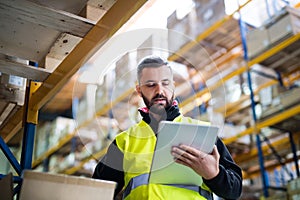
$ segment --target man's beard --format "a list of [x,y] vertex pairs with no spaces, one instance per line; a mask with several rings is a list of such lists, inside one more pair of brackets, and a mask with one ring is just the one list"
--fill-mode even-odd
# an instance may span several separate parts
[[[166,111],[171,107],[173,102],[174,94],[172,96],[170,100],[168,102],[168,99],[164,96],[160,94],[158,94],[149,101],[143,94],[141,94],[144,102],[146,106],[149,110],[151,112],[162,116],[166,115]],[[160,104],[158,104],[154,103],[156,98],[162,98],[166,100],[166,105]]]

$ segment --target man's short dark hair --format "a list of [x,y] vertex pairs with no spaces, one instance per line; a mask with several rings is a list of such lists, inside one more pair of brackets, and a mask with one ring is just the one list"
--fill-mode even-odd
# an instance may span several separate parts
[[172,73],[173,73],[171,68],[168,64],[168,62],[164,60],[160,57],[155,55],[151,55],[143,58],[139,63],[137,69],[137,76],[138,82],[140,85],[140,80],[142,72],[144,68],[153,68],[160,67],[164,65],[168,66],[170,68],[171,72]]

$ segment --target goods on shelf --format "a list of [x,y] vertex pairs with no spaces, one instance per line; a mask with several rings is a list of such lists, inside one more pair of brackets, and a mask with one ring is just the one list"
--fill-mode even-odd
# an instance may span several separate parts
[[292,180],[288,182],[287,187],[287,191],[290,193],[295,191],[300,190],[300,178],[298,178],[293,180]]
[[58,144],[60,140],[61,139],[68,134],[71,134],[75,129],[75,123],[73,119],[71,119],[63,117],[57,117],[54,121],[45,123],[37,126],[34,153],[34,157],[36,158],[40,156],[52,147]]
[[[87,113],[91,113],[89,109],[95,109],[92,111],[97,111],[106,105],[106,101],[111,101],[114,99],[116,99],[125,92],[127,88],[130,88],[128,83],[135,83],[131,78],[127,78],[125,74],[131,70],[122,68],[129,65],[125,58],[125,63],[120,62],[118,71],[114,71],[116,76],[116,88],[122,88],[117,91],[113,91],[114,95],[113,99],[109,98],[111,90],[107,89],[107,85],[102,85],[96,89],[96,101],[94,107],[86,101],[82,100],[82,103],[78,113],[78,117],[82,117],[78,122],[83,122],[93,116]],[[84,159],[88,157],[92,153],[101,150],[102,146],[101,141],[97,140],[94,145],[93,142],[85,145],[85,146],[80,153],[75,151],[75,160],[73,155],[67,155],[71,159],[63,158],[66,162],[71,161],[68,163],[62,163],[62,167],[59,168],[58,171],[63,170],[64,167],[68,167],[72,161],[72,165],[76,165],[79,161]],[[228,88],[226,83],[225,85],[225,89],[229,91],[226,92],[227,97],[230,97],[230,101],[234,102],[235,98],[240,97],[242,91],[237,89],[233,90],[232,88]],[[243,130],[236,131],[236,129],[233,131],[231,126],[225,128],[231,129],[227,132],[238,134],[237,133]],[[222,96],[222,100],[220,101],[224,107],[226,106],[225,101],[222,101],[224,96]],[[232,91],[238,91],[238,94],[229,93]],[[241,87],[235,84],[234,87],[238,88]],[[115,111],[116,117],[120,116]],[[87,168],[91,169],[91,164]],[[232,68],[229,70],[237,70]],[[231,71],[227,73],[231,75]],[[125,77],[125,80],[121,79]],[[128,77],[132,77],[131,75]],[[136,110],[135,108],[132,110]],[[106,114],[108,113],[103,113]],[[124,104],[123,105],[124,108]]]
[[105,76],[104,81],[101,85],[98,85],[95,93],[95,111],[98,111],[104,107],[109,101],[108,91],[105,81],[106,83],[106,78]]
[[[15,175],[15,171],[14,169],[10,164],[9,160],[5,157],[5,155],[1,150],[0,153],[0,174],[7,174],[11,172],[13,172]],[[10,147],[10,149],[15,156],[17,160],[20,160],[21,154],[21,148],[15,147]]]
[[41,124],[37,126],[36,133],[35,141],[34,146],[34,153],[33,157],[35,160],[35,158],[40,156],[45,152],[46,152],[49,147],[49,134],[51,127],[51,123],[46,123],[42,125]]
[[[54,173],[59,171],[59,167],[60,163],[63,159],[63,156],[59,154],[56,154],[52,155],[49,159],[48,171],[49,171]],[[43,167],[40,167],[43,165],[38,166],[35,170],[38,171],[43,172]]]
[[263,52],[289,36],[294,35],[300,32],[300,13],[299,9],[294,8],[290,7],[286,7],[283,13],[274,17],[271,21],[266,22],[266,24],[259,28],[250,30],[247,34],[246,38],[247,42],[248,57],[251,58],[255,57],[259,54]]
[[[59,154],[55,154],[50,157],[49,164],[49,171],[53,173],[61,173],[61,172],[70,168],[76,166],[82,161],[88,158],[94,156],[92,155],[98,152],[107,146],[107,140],[102,140],[98,139],[98,140],[85,144],[79,151],[79,149],[74,152],[71,152],[66,155]],[[96,165],[92,165],[94,166],[88,168],[90,173],[94,172],[93,171],[93,167]]]
[[288,89],[290,90],[284,89],[280,86],[274,86],[272,87],[266,88],[262,90],[260,94],[260,98],[263,103],[262,109],[262,113],[259,119],[263,119],[286,109],[298,103],[299,103],[300,99],[299,95],[300,91],[300,88]]
[[[196,38],[197,36],[211,26],[217,21],[221,19],[225,16],[225,6],[224,1],[214,0],[209,1],[205,0],[196,0],[194,6],[188,14],[184,16],[178,16],[180,15],[179,11],[174,11],[168,18],[168,23],[167,28],[177,31],[185,35],[186,36],[181,38],[169,38],[169,44],[173,46],[169,49],[177,50],[178,49],[187,42],[185,37],[191,38],[192,39]],[[181,19],[178,18],[181,17]]]
[[[299,200],[300,198],[300,193],[296,193],[294,194],[289,194],[288,196],[288,200]],[[299,192],[299,191],[298,190],[298,192]]]
[[271,44],[270,41],[268,33],[268,30],[264,28],[257,28],[259,29],[254,29],[247,33],[247,43],[248,57],[251,58],[257,55],[267,49],[270,45]]
[[98,139],[96,140],[86,144],[81,150],[75,153],[75,158],[78,162],[85,159],[86,158],[99,151],[108,145],[106,143],[106,139]]
[[93,173],[95,168],[98,163],[97,160],[93,159],[90,160],[83,165],[83,169],[91,172],[92,173]]
[[272,194],[268,197],[264,199],[266,200],[288,200],[288,196],[286,192],[278,191],[274,194]]
[[300,10],[290,7],[286,7],[286,11],[287,13],[281,17],[279,17],[279,19],[269,27],[268,28],[269,37],[271,44],[275,43],[279,41],[289,35],[299,33],[300,31],[300,23],[299,25],[300,19]]
[[82,99],[79,100],[78,106],[76,111],[75,118],[77,125],[79,126],[86,121],[92,119],[95,114],[96,110],[95,111],[96,96],[97,86],[92,84],[88,84],[86,87],[85,93]]
[[64,169],[68,168],[72,166],[74,166],[75,162],[75,153],[72,153],[72,152],[65,156],[64,156],[60,154],[55,154],[50,157],[49,162],[49,172],[54,173],[58,173]]
[[137,62],[135,58],[131,57],[129,53],[127,53],[120,59],[116,62],[115,66],[114,75],[115,73],[114,81],[114,85],[112,81],[109,83],[111,92],[110,101],[114,101],[127,91],[130,89],[135,87],[136,77],[136,68]]

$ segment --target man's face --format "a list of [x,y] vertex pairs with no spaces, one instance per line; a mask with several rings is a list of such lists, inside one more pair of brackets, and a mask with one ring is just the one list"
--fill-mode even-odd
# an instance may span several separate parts
[[159,113],[163,111],[168,107],[172,105],[173,100],[174,96],[174,85],[172,73],[169,67],[164,65],[160,67],[147,68],[143,69],[140,80],[140,85],[136,85],[136,90],[143,99],[145,104],[152,112]]

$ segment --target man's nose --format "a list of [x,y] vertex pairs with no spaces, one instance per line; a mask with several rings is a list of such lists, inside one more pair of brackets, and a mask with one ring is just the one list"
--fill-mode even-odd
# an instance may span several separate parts
[[158,83],[156,87],[156,92],[159,94],[163,94],[164,90],[163,91],[164,88],[161,83]]

